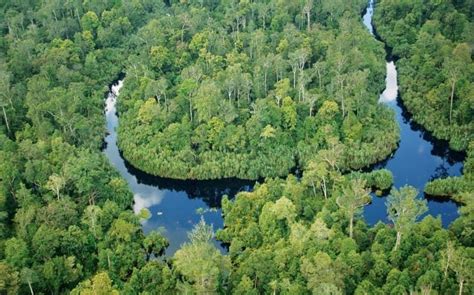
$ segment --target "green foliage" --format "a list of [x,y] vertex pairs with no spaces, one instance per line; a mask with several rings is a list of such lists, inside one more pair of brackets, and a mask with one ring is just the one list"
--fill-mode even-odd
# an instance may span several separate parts
[[71,294],[84,295],[93,295],[91,294],[98,295],[117,295],[119,294],[118,290],[114,289],[111,281],[109,277],[106,272],[101,272],[94,276],[91,280],[87,280],[78,285],[79,286],[71,291]]
[[[239,193],[234,201],[223,201],[225,227],[216,234],[220,240],[230,244],[229,253],[233,267],[230,280],[233,292],[240,294],[247,290],[251,293],[271,293],[275,291],[284,294],[396,294],[402,294],[412,290],[419,292],[457,293],[462,282],[463,293],[468,294],[472,289],[472,280],[465,271],[472,270],[471,258],[472,244],[465,248],[452,246],[452,252],[446,248],[446,241],[458,238],[454,231],[441,228],[441,220],[428,216],[419,222],[418,218],[426,208],[426,201],[416,199],[417,192],[414,188],[406,187],[393,191],[388,200],[389,216],[393,219],[394,225],[379,223],[370,229],[362,220],[355,218],[353,239],[347,237],[349,213],[362,209],[353,205],[365,204],[366,193],[363,173],[357,178],[350,174],[337,181],[336,189],[328,192],[327,201],[320,190],[314,195],[311,184],[295,181],[292,175],[285,180],[268,179],[250,192]],[[306,215],[303,204],[311,204],[314,214]],[[394,251],[394,246],[397,242],[397,232],[402,232],[403,239]],[[332,182],[342,176],[327,176],[327,181]]]
[[[262,3],[244,2],[239,4],[217,3],[175,3],[163,14],[159,15],[140,29],[134,42],[136,50],[130,54],[125,82],[119,100],[120,125],[119,130],[119,146],[124,156],[132,165],[150,174],[179,179],[209,179],[233,177],[255,179],[266,177],[285,176],[294,167],[305,168],[319,150],[332,149],[334,141],[338,140],[341,156],[339,168],[344,170],[361,168],[385,158],[396,146],[398,139],[398,130],[392,113],[385,107],[377,104],[377,97],[383,86],[383,47],[370,37],[359,21],[359,14],[363,6],[362,1],[332,5],[326,0],[323,5],[303,1],[284,7],[282,3]],[[173,22],[169,22],[169,15],[177,15]],[[279,8],[270,9],[273,4]]]
[[364,179],[366,182],[366,186],[377,189],[384,190],[390,189],[393,183],[393,176],[390,170],[386,169],[381,169],[375,170],[367,173],[351,172],[351,177],[360,178]]
[[[370,229],[360,217],[369,189],[388,189],[394,180],[388,171],[351,172],[383,159],[395,148],[400,136],[392,112],[376,101],[384,83],[383,45],[371,39],[359,20],[366,1],[167,1],[115,1],[44,1],[2,1],[0,16],[0,294],[165,294],[188,293],[255,294],[303,294],[472,293],[473,245],[472,145],[461,178],[439,179],[425,188],[432,195],[452,195],[466,205],[460,208],[461,217],[444,230],[439,219],[428,217],[417,221],[426,206],[411,188],[394,190],[389,200],[389,213],[395,227],[379,223]],[[472,139],[472,14],[469,1],[443,2],[397,1],[383,0],[378,7],[380,33],[400,58],[401,89],[409,110],[438,137],[449,139],[452,146],[464,150]],[[225,197],[222,203],[226,226],[217,233],[218,239],[230,245],[228,255],[215,248],[213,228],[201,221],[173,257],[162,257],[169,242],[156,231],[144,235],[140,222],[148,216],[131,212],[132,196],[125,182],[100,152],[104,134],[103,93],[121,71],[127,76],[119,101],[120,124],[119,143],[127,159],[146,172],[177,178],[201,178],[284,176],[295,165],[305,171],[301,179],[290,175],[286,179],[268,178],[249,192],[242,192],[232,202]],[[396,250],[398,231],[404,239]]]
[[[128,281],[135,268],[145,266],[145,256],[161,255],[168,242],[156,233],[145,239],[140,227],[139,217],[131,213],[132,196],[125,181],[112,168],[100,151],[104,134],[103,98],[104,86],[117,77],[124,64],[122,47],[134,31],[152,16],[161,5],[145,5],[137,23],[124,1],[60,1],[26,2],[4,1],[0,6],[0,48],[0,196],[0,294],[67,294],[76,287],[76,294],[111,294]],[[107,262],[107,253],[116,254],[115,260]]]
[[474,91],[474,64],[471,57],[472,53],[472,11],[467,8],[473,4],[468,1],[429,1],[423,4],[417,0],[412,2],[384,0],[377,3],[375,18],[377,32],[393,50],[393,54],[398,57],[397,66],[400,79],[400,89],[404,104],[413,115],[414,120],[420,123],[438,138],[448,140],[451,147],[456,150],[465,150],[473,139],[474,129],[473,95]]
[[417,200],[418,191],[414,187],[408,186],[404,186],[399,189],[393,188],[390,195],[387,199],[387,211],[389,220],[393,222],[395,230],[397,231],[397,239],[394,248],[395,251],[400,245],[402,235],[406,235],[413,226],[418,218],[428,210],[426,200]]
[[184,276],[184,281],[182,286],[178,285],[177,287],[186,289],[190,288],[194,293],[209,293],[224,292],[225,284],[230,271],[230,262],[228,256],[223,256],[220,252],[212,243],[213,231],[212,226],[207,226],[202,218],[189,235],[190,242],[183,245],[174,255],[174,264],[178,272]]
[[353,236],[353,228],[354,218],[356,214],[360,214],[364,206],[371,202],[371,198],[369,192],[366,188],[366,184],[365,180],[355,178],[348,182],[342,184],[340,190],[339,195],[335,200],[340,209],[349,220],[349,235],[351,239]]
[[467,151],[467,157],[464,164],[463,175],[459,177],[449,177],[440,179],[436,179],[426,184],[425,189],[424,189],[427,194],[438,197],[449,197],[460,203],[464,204],[470,207],[474,199],[474,141],[471,141]]

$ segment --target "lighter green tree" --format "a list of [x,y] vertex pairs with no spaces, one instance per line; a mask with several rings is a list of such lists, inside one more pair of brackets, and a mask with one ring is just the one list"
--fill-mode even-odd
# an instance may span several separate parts
[[34,295],[33,283],[35,283],[39,281],[38,277],[35,271],[30,268],[25,268],[27,267],[21,269],[20,276],[22,282],[28,285],[31,295]]
[[456,88],[457,83],[462,79],[465,74],[466,70],[468,69],[467,65],[471,64],[471,57],[469,45],[465,43],[461,43],[454,49],[451,56],[444,61],[443,68],[444,72],[450,86],[451,90],[450,94],[449,115],[449,122],[451,125],[452,119],[453,107],[454,99]]
[[[474,248],[458,247],[453,251],[452,261],[448,268],[452,269],[455,272],[459,287],[458,288],[458,294],[460,295],[464,294],[464,286],[470,284],[474,277]],[[471,295],[473,293],[467,292]]]
[[8,133],[11,133],[8,116],[6,110],[6,108],[12,105],[11,95],[10,84],[10,77],[7,73],[2,71],[1,73],[0,71],[0,106],[2,109],[2,113],[3,117]]
[[212,244],[213,232],[213,228],[205,223],[202,219],[188,235],[191,243],[186,243],[174,254],[174,265],[176,269],[184,278],[184,287],[190,285],[194,292],[198,294],[213,294],[218,292],[219,287],[226,280],[231,267],[229,257],[223,256],[217,248]]
[[310,161],[306,170],[303,175],[302,181],[304,185],[308,185],[312,187],[313,193],[316,197],[317,193],[316,192],[316,187],[319,186],[320,187],[325,199],[327,199],[328,193],[328,180],[329,176],[328,165],[325,161]]
[[66,181],[65,177],[57,174],[52,174],[49,178],[48,182],[46,184],[46,188],[52,191],[53,191],[57,198],[59,200],[61,196],[60,194],[61,190],[65,187],[66,183]]
[[354,219],[356,214],[360,214],[364,206],[370,203],[371,199],[369,194],[369,190],[366,189],[366,181],[362,179],[351,179],[350,181],[343,184],[339,195],[336,199],[337,205],[343,210],[344,214],[349,220],[349,235],[351,239],[353,236],[353,227]]
[[301,273],[307,282],[307,288],[313,291],[312,294],[343,294],[338,287],[343,286],[342,278],[342,274],[337,270],[337,266],[328,254],[320,251],[314,255],[307,257],[302,257],[300,269]]
[[386,203],[389,220],[393,222],[397,233],[396,238],[396,242],[393,250],[396,251],[400,245],[402,236],[410,232],[411,229],[416,222],[418,217],[419,217],[427,211],[427,204],[426,200],[417,199],[418,192],[413,186],[405,186],[398,190],[394,188],[388,198]]
[[71,294],[76,295],[117,295],[120,293],[112,286],[112,282],[111,280],[106,272],[100,272],[94,276],[91,280],[87,280],[79,284],[76,288],[72,290]]

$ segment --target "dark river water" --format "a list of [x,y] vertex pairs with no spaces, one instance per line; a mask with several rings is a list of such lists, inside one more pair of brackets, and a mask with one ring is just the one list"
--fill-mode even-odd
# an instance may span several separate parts
[[[404,107],[398,94],[397,71],[394,61],[388,56],[387,63],[386,88],[380,96],[379,103],[385,104],[394,111],[400,128],[400,140],[398,149],[386,160],[374,166],[374,168],[388,168],[393,174],[395,187],[400,187],[407,184],[416,187],[420,193],[419,197],[424,197],[423,190],[426,183],[432,179],[450,176],[459,176],[462,172],[464,155],[451,151],[448,147],[447,142],[436,140],[419,125],[412,121],[409,113]],[[453,201],[427,198],[429,209],[427,213],[436,216],[440,216],[445,227],[458,217],[458,207]],[[365,208],[364,215],[367,222],[373,224],[380,220],[386,222],[386,213],[385,198],[373,197],[372,203]],[[376,37],[372,23],[372,18],[375,6],[374,1],[370,0],[369,5],[363,17],[363,23],[374,38]]]
[[104,152],[112,164],[127,182],[134,195],[134,211],[138,212],[145,207],[151,212],[151,218],[143,222],[143,229],[146,234],[153,229],[161,232],[170,240],[170,245],[166,252],[167,255],[172,255],[187,239],[187,234],[199,220],[202,215],[208,224],[213,224],[215,229],[222,228],[223,224],[220,207],[221,199],[225,194],[232,198],[238,191],[250,190],[255,182],[236,179],[231,179],[212,181],[187,181],[167,179],[146,174],[130,165],[122,156],[117,146],[117,136],[116,129],[118,125],[118,118],[116,112],[116,101],[119,91],[123,84],[123,79],[112,86],[106,100],[106,109],[105,109],[108,134],[105,139],[106,145]]
[[[108,134],[105,139],[106,145],[104,152],[112,164],[127,182],[134,195],[134,211],[138,212],[145,207],[151,212],[151,218],[143,222],[143,229],[145,233],[155,229],[161,232],[170,240],[170,247],[166,250],[166,255],[172,255],[187,239],[187,234],[199,220],[203,216],[207,223],[212,224],[215,229],[223,227],[220,206],[221,197],[225,194],[232,198],[238,191],[249,190],[253,187],[254,182],[235,179],[231,179],[212,181],[186,181],[167,179],[148,175],[134,168],[124,160],[117,146],[117,133],[118,119],[115,106],[119,91],[123,84],[123,79],[111,86],[111,90],[107,96],[105,109]],[[386,90],[380,95],[380,102],[394,110],[401,132],[401,140],[398,148],[390,158],[374,166],[374,168],[387,168],[393,172],[396,188],[408,184],[417,187],[422,198],[425,183],[434,178],[458,175],[462,173],[462,155],[451,152],[447,147],[446,143],[435,140],[418,125],[411,121],[409,114],[403,107],[398,96],[397,74],[394,62],[389,60],[387,64]],[[457,206],[454,202],[428,199],[429,213],[435,216],[440,215],[445,227],[458,216]],[[364,216],[367,222],[372,225],[379,221],[387,222],[386,213],[385,198],[373,196],[373,202],[364,209]],[[374,5],[370,0],[370,4],[363,18],[363,22],[373,36],[374,32],[371,23]]]

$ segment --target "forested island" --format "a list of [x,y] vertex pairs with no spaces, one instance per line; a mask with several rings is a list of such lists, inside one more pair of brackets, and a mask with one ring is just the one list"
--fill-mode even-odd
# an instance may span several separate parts
[[[268,3],[245,2],[221,4],[210,7],[173,5],[168,13],[154,19],[137,32],[126,70],[127,74],[119,102],[119,114],[122,118],[119,131],[119,146],[125,158],[138,168],[151,174],[178,179],[210,179],[232,177],[252,179],[287,175],[294,167],[304,168],[318,152],[322,158],[330,158],[342,170],[362,168],[385,158],[395,149],[398,139],[398,130],[389,110],[377,104],[378,94],[383,90],[385,70],[383,60],[384,52],[382,43],[368,37],[368,33],[360,23],[360,15],[366,4],[362,1],[305,5],[296,1]],[[174,21],[175,16],[181,21]]]
[[[173,1],[135,0],[37,1],[5,0],[0,5],[0,294],[472,294],[474,290],[474,124],[473,1],[376,1],[357,0]],[[188,234],[188,241],[169,257],[164,254],[170,242],[159,228],[145,234],[142,226],[151,216],[147,208],[133,212],[135,191],[104,154],[106,130],[103,97],[108,93],[116,99],[118,113],[118,147],[127,164],[147,174],[186,181],[232,178],[258,180],[251,190],[221,200],[224,227],[216,230],[202,218]],[[399,73],[400,103],[437,139],[446,140],[452,149],[466,155],[461,176],[433,179],[423,189],[431,196],[455,200],[459,205],[459,216],[445,228],[440,217],[429,215],[423,192],[410,185],[395,187],[393,173],[376,165],[396,151],[401,136],[393,110],[377,100],[385,87],[385,59],[395,60]],[[369,226],[362,216],[365,207],[377,195],[386,195],[387,222]],[[374,9],[375,39],[361,21],[367,9]],[[110,91],[109,86],[119,79],[124,83],[119,95]],[[216,239],[225,246],[216,248]]]

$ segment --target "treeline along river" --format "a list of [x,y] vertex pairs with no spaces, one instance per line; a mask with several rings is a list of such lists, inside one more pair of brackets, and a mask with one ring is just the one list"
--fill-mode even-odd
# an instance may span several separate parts
[[[232,197],[240,191],[252,189],[254,182],[235,179],[204,181],[188,181],[167,179],[149,175],[138,170],[129,164],[122,156],[117,146],[117,128],[119,121],[116,111],[116,102],[123,83],[123,78],[112,85],[107,96],[105,110],[108,134],[105,139],[106,145],[104,152],[113,165],[126,180],[134,196],[134,209],[136,213],[145,207],[151,212],[151,218],[143,222],[144,233],[159,229],[170,240],[170,246],[167,250],[168,255],[174,253],[187,238],[187,234],[203,215],[207,223],[213,224],[215,229],[223,226],[220,207],[221,198],[225,194]],[[371,169],[385,168],[390,170],[394,177],[394,186],[398,188],[406,184],[416,187],[420,192],[420,197],[424,197],[423,190],[426,183],[435,178],[461,175],[463,155],[450,150],[446,142],[436,140],[420,126],[411,120],[410,115],[404,107],[398,93],[397,72],[394,60],[387,54],[386,88],[380,96],[380,102],[393,110],[400,128],[400,140],[398,149],[386,160],[371,167]],[[458,217],[458,206],[452,201],[427,198],[429,210],[427,214],[440,216],[445,227]],[[371,226],[379,221],[387,222],[385,198],[374,196],[372,202],[364,210],[364,217]],[[375,6],[374,1],[370,0],[368,7],[363,16],[363,22],[371,34],[377,37],[371,22]]]

